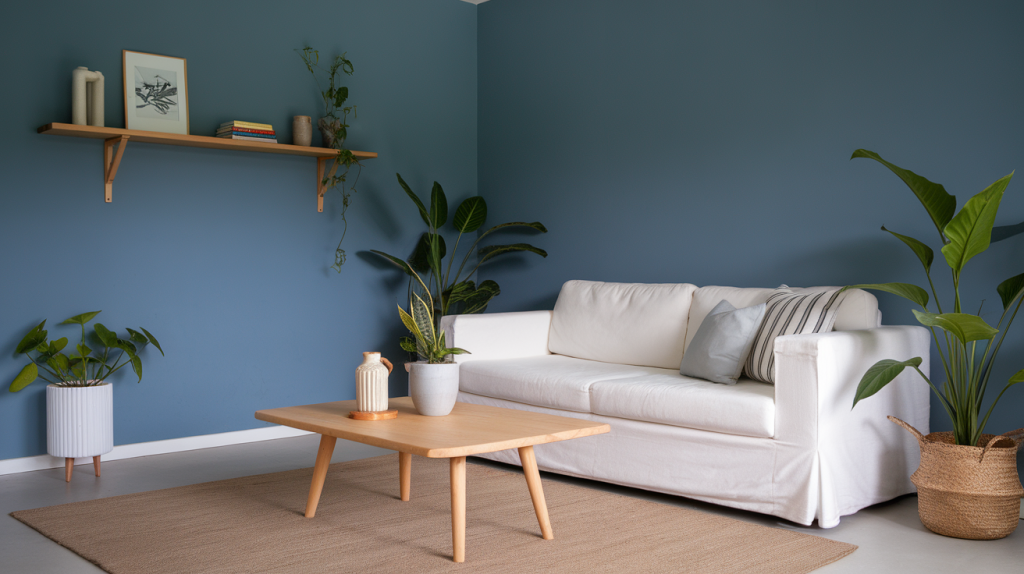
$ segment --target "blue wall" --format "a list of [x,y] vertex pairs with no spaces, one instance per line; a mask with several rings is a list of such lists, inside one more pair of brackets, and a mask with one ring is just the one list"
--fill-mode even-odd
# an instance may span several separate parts
[[[878,228],[882,225],[939,246],[935,230],[915,198],[893,174],[872,160],[847,160],[855,148],[868,148],[945,186],[962,203],[993,181],[1024,164],[1024,37],[1019,30],[1024,8],[1019,2],[714,2],[583,0],[492,0],[479,6],[479,190],[497,219],[541,220],[551,231],[543,240],[548,259],[523,257],[512,265],[486,267],[482,275],[496,279],[504,289],[491,311],[551,308],[562,282],[572,279],[774,287],[781,283],[802,286],[897,281],[926,282],[912,253]],[[995,324],[1001,307],[994,285],[1024,270],[1024,235],[997,244],[968,265],[962,291],[971,311],[985,298],[985,317]],[[1024,384],[1009,391],[990,422],[989,431],[1002,432],[1023,426]],[[994,384],[1024,366],[1024,323],[1006,340]],[[1024,221],[1024,180],[1010,185],[997,225]],[[880,301],[887,324],[915,323],[905,301],[881,294]],[[933,429],[949,429],[944,411],[933,405]],[[939,254],[936,282],[950,283]]]
[[[405,283],[357,252],[373,248],[402,253],[409,251],[423,225],[395,181],[396,170],[423,193],[436,178],[454,201],[475,194],[477,121],[476,7],[456,0],[303,0],[299,2],[200,2],[184,0],[162,15],[154,5],[125,2],[8,3],[0,20],[5,83],[0,110],[0,243],[3,247],[0,293],[0,459],[45,453],[45,388],[39,381],[16,395],[5,390],[25,362],[12,353],[25,330],[46,318],[53,334],[76,335],[58,322],[82,311],[103,309],[99,321],[112,328],[145,326],[159,338],[168,357],[146,350],[144,382],[137,384],[130,372],[115,376],[115,444],[124,444],[259,427],[252,412],[262,408],[354,398],[354,371],[364,350],[381,350],[394,359],[401,357],[396,341],[402,332],[394,305],[405,297]],[[50,122],[70,122],[70,77],[76,65],[105,73],[107,126],[123,127],[122,48],[187,58],[191,133],[211,136],[219,123],[237,118],[272,123],[285,143],[291,141],[291,116],[318,114],[320,104],[313,82],[294,49],[310,44],[327,56],[346,51],[357,73],[346,81],[358,110],[348,142],[352,148],[379,152],[380,158],[366,162],[349,215],[348,260],[340,276],[329,269],[340,230],[338,192],[328,196],[323,215],[316,212],[314,159],[129,143],[113,189],[113,204],[102,202],[101,141],[38,135],[35,128]],[[392,393],[405,394],[405,373],[392,377]]]

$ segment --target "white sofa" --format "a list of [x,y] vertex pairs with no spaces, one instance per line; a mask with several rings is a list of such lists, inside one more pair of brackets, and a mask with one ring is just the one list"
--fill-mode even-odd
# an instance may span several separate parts
[[[881,325],[876,299],[866,291],[853,291],[841,305],[833,332],[779,337],[774,344],[775,386],[743,378],[733,387],[682,376],[678,371],[683,353],[705,316],[723,298],[739,308],[764,302],[772,290],[668,284],[625,284],[570,281],[564,285],[553,311],[447,316],[442,321],[450,345],[468,349],[472,354],[460,356],[460,401],[541,412],[609,423],[610,434],[537,446],[538,466],[549,471],[677,495],[784,518],[803,525],[836,526],[841,516],[915,490],[908,477],[919,464],[919,449],[912,436],[885,419],[894,414],[927,434],[929,425],[929,390],[922,380],[898,380],[851,410],[855,390],[864,371],[878,360],[923,357],[922,370],[928,373],[930,338],[924,327]],[[515,451],[502,451],[486,458],[519,465]],[[917,375],[905,371],[901,378],[913,379]]]

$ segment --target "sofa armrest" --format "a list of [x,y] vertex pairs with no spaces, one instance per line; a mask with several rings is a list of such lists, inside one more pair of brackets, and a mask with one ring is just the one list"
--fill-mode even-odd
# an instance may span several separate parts
[[504,359],[526,357],[550,354],[548,347],[548,338],[552,315],[552,311],[530,311],[524,312],[476,314],[444,316],[441,320],[441,328],[446,334],[446,342],[449,347],[460,347],[471,353],[453,357],[457,363],[477,360]]
[[[926,328],[914,326],[886,326],[872,329],[777,337],[774,348],[775,364],[776,439],[780,448],[800,452],[796,456],[817,467],[821,488],[821,501],[806,501],[818,509],[817,516],[840,516],[856,505],[852,500],[888,492],[894,497],[913,490],[908,478],[918,464],[918,446],[912,436],[887,420],[886,415],[897,416],[925,433],[929,432],[930,391],[926,382],[912,369],[907,369],[895,380],[879,392],[852,407],[856,390],[865,371],[881,359],[905,360],[917,356],[923,359],[921,370],[928,376],[931,339]],[[776,480],[787,480],[787,469],[776,469]],[[794,473],[791,479],[798,480],[801,473]],[[820,524],[829,528],[836,524]]]

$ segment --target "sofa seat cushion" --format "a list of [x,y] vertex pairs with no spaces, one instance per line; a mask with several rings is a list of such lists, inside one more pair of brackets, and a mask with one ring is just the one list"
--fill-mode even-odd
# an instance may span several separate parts
[[460,390],[479,395],[538,406],[587,413],[591,412],[590,387],[597,382],[646,376],[664,370],[647,367],[641,367],[592,361],[559,355],[545,355],[524,358],[470,361],[460,365]]
[[592,413],[601,415],[750,437],[774,438],[775,407],[773,386],[743,378],[735,385],[721,385],[699,379],[683,376],[677,372],[663,369],[659,372],[642,376],[600,381],[590,385]]

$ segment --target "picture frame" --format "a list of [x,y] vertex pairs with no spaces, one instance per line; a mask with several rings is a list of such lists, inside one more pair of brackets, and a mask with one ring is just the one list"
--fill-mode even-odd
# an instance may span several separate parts
[[123,69],[125,108],[125,125],[127,129],[183,134],[189,135],[187,77],[186,59],[182,58],[123,50]]

